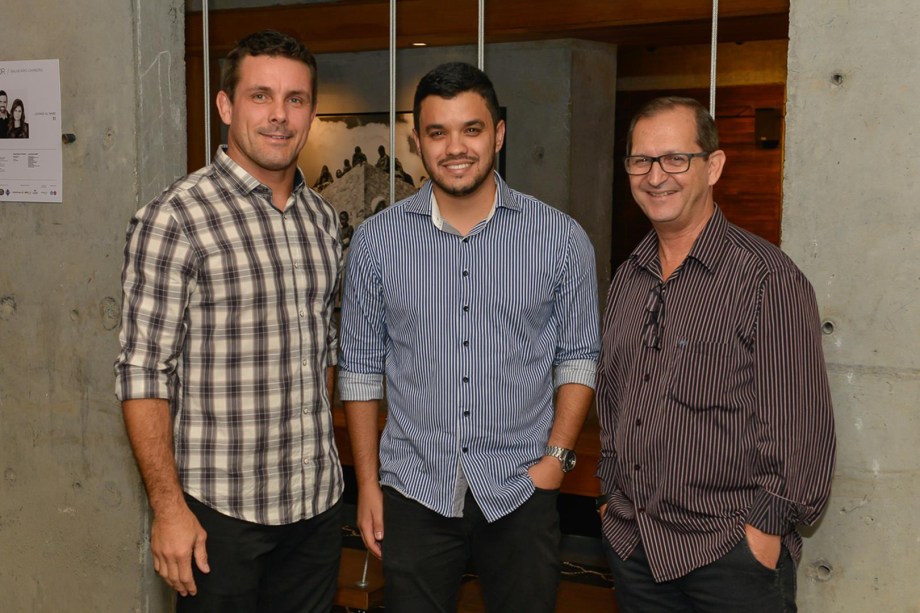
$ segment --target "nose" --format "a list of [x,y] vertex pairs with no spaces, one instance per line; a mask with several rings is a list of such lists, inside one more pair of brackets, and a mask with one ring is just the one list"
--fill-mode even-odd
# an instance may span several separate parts
[[653,185],[659,185],[665,182],[670,175],[666,172],[664,170],[661,164],[661,160],[659,159],[652,163],[651,169],[649,171],[646,176],[646,180]]
[[287,119],[287,112],[286,101],[282,99],[277,99],[273,101],[271,105],[269,118],[272,123],[285,123]]
[[458,134],[451,134],[448,136],[447,151],[447,155],[459,155],[465,152],[467,148],[462,135]]

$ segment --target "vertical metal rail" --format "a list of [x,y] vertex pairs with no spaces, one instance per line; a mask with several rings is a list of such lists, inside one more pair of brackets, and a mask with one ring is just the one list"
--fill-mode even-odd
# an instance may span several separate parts
[[478,20],[477,43],[477,65],[480,70],[484,71],[484,34],[485,30],[484,26],[485,18],[485,0],[478,0]]
[[389,200],[388,205],[395,203],[395,166],[396,160],[395,141],[396,117],[396,0],[390,0],[389,22],[389,155],[390,159],[389,168]]
[[714,119],[716,115],[716,105],[715,101],[716,89],[717,46],[718,44],[717,32],[718,28],[718,18],[719,4],[718,0],[713,0],[712,16],[711,39],[710,79],[710,114]]
[[210,60],[209,47],[209,30],[208,17],[209,13],[208,0],[202,0],[202,25],[203,57],[204,127],[205,165],[210,165],[211,161],[211,134],[210,79],[209,58]]

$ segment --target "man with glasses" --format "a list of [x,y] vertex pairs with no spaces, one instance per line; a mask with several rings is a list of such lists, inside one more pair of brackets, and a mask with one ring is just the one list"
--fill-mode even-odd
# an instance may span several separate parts
[[654,227],[615,274],[609,293],[598,370],[597,396],[603,454],[598,469],[604,495],[598,500],[609,561],[614,574],[620,610],[625,613],[655,611],[786,611],[795,609],[795,564],[800,560],[802,543],[795,526],[814,524],[827,504],[836,444],[814,289],[789,258],[771,244],[729,223],[713,201],[713,190],[725,163],[714,121],[706,109],[693,99],[669,97],[653,100],[639,112],[630,124],[625,162],[633,196]]

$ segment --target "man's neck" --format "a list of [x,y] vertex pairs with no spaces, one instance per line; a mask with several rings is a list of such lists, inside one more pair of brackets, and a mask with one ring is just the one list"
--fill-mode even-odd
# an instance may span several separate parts
[[710,220],[715,209],[713,204],[710,214],[704,218],[691,225],[675,228],[664,224],[654,226],[658,239],[658,251],[661,268],[661,275],[662,281],[667,281],[671,274],[681,266],[692,249],[696,241]]
[[466,236],[476,225],[488,217],[495,202],[497,184],[494,180],[488,180],[475,192],[467,196],[454,196],[445,192],[435,185],[433,189],[442,218],[462,235]]
[[296,165],[282,170],[271,170],[256,166],[247,159],[231,149],[227,149],[227,153],[229,157],[248,173],[271,190],[273,205],[281,211],[285,210],[287,202],[293,190],[294,179],[296,174]]

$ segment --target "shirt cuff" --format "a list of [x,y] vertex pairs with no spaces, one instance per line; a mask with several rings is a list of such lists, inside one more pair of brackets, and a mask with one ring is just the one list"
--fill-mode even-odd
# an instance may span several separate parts
[[116,389],[116,396],[119,401],[156,398],[161,399],[170,399],[171,395],[168,377],[164,373],[122,364],[116,367],[115,375]]
[[779,535],[785,535],[793,529],[796,522],[794,517],[795,503],[772,494],[762,489],[758,489],[752,505],[747,514],[746,523],[751,525],[768,534]]
[[596,371],[596,362],[592,360],[570,360],[561,363],[555,367],[554,374],[554,387],[557,388],[565,384],[572,383],[576,383],[595,389]]
[[343,401],[357,401],[378,400],[384,398],[384,378],[382,374],[369,374],[355,373],[339,370],[338,377],[338,381],[340,396]]

